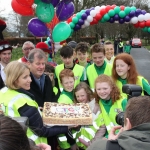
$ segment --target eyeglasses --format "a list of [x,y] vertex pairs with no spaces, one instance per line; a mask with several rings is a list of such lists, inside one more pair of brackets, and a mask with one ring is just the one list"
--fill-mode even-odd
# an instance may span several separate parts
[[4,44],[6,45],[0,45],[0,50],[2,50],[10,47],[10,48],[12,47],[8,44]]
[[34,47],[27,47],[23,49],[25,50],[25,51],[34,49]]

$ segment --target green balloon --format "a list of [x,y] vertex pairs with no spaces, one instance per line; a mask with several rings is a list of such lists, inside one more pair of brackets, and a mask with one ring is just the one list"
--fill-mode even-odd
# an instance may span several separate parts
[[72,21],[75,25],[77,23],[79,19],[77,17],[73,17],[72,20]]
[[115,13],[118,14],[119,14],[120,10],[120,7],[118,6],[117,5],[114,9]]
[[148,27],[147,31],[150,33],[150,27]]
[[104,16],[99,22],[101,23],[105,23],[106,21],[104,18]]
[[111,18],[112,17],[115,15],[115,11],[113,10],[109,10],[108,14]]
[[79,11],[76,15],[76,16],[78,19],[78,21],[81,17],[82,13],[80,12]]
[[43,22],[48,23],[53,19],[54,15],[54,9],[53,5],[49,3],[49,4],[41,2],[39,2],[36,8],[36,14],[39,20],[41,20]]
[[144,27],[142,30],[142,31],[147,32],[148,31],[148,27]]
[[72,22],[69,23],[69,24],[72,29],[75,27],[75,24]]
[[135,10],[134,11],[137,9],[135,8],[137,7],[133,6],[132,5],[131,10]]
[[131,9],[131,8],[127,6],[127,8],[126,6],[124,10],[126,14],[127,15],[130,13]]
[[104,20],[108,21],[110,18],[110,17],[107,13],[103,16]]
[[34,0],[34,3],[37,4],[42,0]]
[[123,11],[120,11],[119,14],[120,18],[124,18],[126,15],[127,14]]
[[83,13],[87,10],[82,10],[79,12]]
[[52,38],[54,42],[59,42],[65,40],[69,37],[71,33],[71,29],[69,24],[65,22],[61,22],[57,24],[54,28],[52,34]]

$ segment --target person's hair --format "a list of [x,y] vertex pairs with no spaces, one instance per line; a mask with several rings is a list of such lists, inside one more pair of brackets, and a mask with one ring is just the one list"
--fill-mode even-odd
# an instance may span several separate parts
[[105,82],[108,83],[108,84],[111,88],[110,98],[112,99],[112,103],[113,103],[120,99],[121,98],[121,94],[119,89],[116,85],[114,81],[113,81],[111,77],[104,74],[103,74],[99,76],[98,76],[95,81],[95,93],[96,101],[98,102],[100,98],[97,93],[96,90],[96,83],[101,83]]
[[60,50],[60,55],[64,58],[71,58],[69,57],[73,56],[73,48],[72,47],[65,45],[67,46],[63,46]]
[[104,46],[99,43],[94,44],[91,48],[91,55],[93,53],[97,53],[102,52],[105,56],[105,51]]
[[41,49],[35,48],[33,50],[29,52],[28,59],[29,62],[32,63],[34,62],[34,58],[36,57],[41,60],[42,59],[44,58],[46,60],[47,59],[45,54]]
[[75,49],[76,53],[80,51],[81,53],[85,53],[88,52],[89,48],[87,43],[85,42],[81,42],[79,43],[78,43]]
[[59,76],[61,84],[62,83],[62,79],[65,77],[70,77],[74,78],[74,74],[72,70],[68,69],[64,69],[60,72]]
[[23,50],[26,46],[27,45],[29,44],[33,46],[34,49],[35,47],[35,46],[31,41],[28,41],[24,42],[24,43],[22,47]]
[[124,117],[124,121],[126,125],[126,118],[129,118],[130,122],[133,128],[134,127],[144,123],[149,123],[150,121],[150,96],[137,96],[139,97],[134,97],[129,100],[127,105],[126,108],[125,114]]
[[6,116],[0,115],[0,149],[3,150],[31,150],[29,142],[25,132],[20,124],[14,120]]
[[105,41],[104,43],[104,47],[106,45],[115,45],[110,41]]
[[119,59],[123,61],[129,66],[130,66],[130,69],[128,71],[127,76],[126,80],[127,78],[127,83],[130,84],[136,84],[137,80],[138,73],[136,69],[135,63],[131,55],[130,55],[126,53],[120,53],[122,54],[118,54],[115,58],[113,63],[112,72],[112,77],[115,82],[116,82],[119,77],[119,76],[116,71],[116,60],[120,60]]
[[18,85],[17,87],[16,82],[21,75],[23,74],[26,69],[29,69],[27,65],[23,63],[17,61],[13,61],[11,62],[6,66],[5,71],[4,69],[6,75],[6,79],[5,82],[7,87],[11,89],[18,89]]
[[90,101],[95,98],[94,95],[94,94],[90,87],[89,88],[89,84],[88,86],[85,82],[81,82],[75,87],[74,92],[74,102],[77,103],[78,103],[77,99],[75,95],[75,93],[82,89],[84,89],[87,94],[87,96],[89,100]]
[[55,71],[54,67],[48,64],[46,64],[45,67],[45,71],[43,72],[55,73]]

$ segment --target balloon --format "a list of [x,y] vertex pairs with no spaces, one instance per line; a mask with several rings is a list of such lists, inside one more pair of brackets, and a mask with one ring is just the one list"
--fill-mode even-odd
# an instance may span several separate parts
[[85,20],[84,24],[86,27],[90,25],[90,23],[89,22]]
[[103,16],[104,20],[108,21],[110,18],[111,17],[107,14],[106,14]]
[[106,11],[103,7],[100,11],[100,13],[102,16],[106,14]]
[[141,9],[137,9],[135,12],[136,16],[139,16],[141,13]]
[[111,6],[109,5],[107,5],[105,9],[106,10],[106,14],[111,8]]
[[114,20],[117,21],[119,20],[119,15],[117,13],[114,17]]
[[95,9],[97,14],[100,10],[102,8],[100,6],[96,6]]
[[76,31],[80,29],[82,27],[78,24],[76,24],[74,28],[74,31]]
[[72,18],[72,22],[76,24],[78,22],[78,18],[76,16]]
[[144,15],[144,19],[145,21],[150,20],[150,13],[147,13]]
[[150,20],[148,20],[145,22],[145,26],[150,26]]
[[92,10],[88,9],[84,12],[88,15],[86,16],[90,15],[90,11]]
[[90,16],[95,17],[96,15],[96,10],[91,10],[90,15]]
[[96,13],[95,19],[99,21],[102,17],[102,16],[99,12],[97,15]]
[[98,23],[97,19],[93,18],[93,21],[89,24],[92,25],[97,24]]
[[53,30],[54,26],[59,23],[59,21],[56,15],[56,12],[52,20],[48,23],[46,23],[47,27],[51,30]]
[[147,12],[145,10],[141,10],[141,12],[144,16]]
[[84,24],[84,22],[81,18],[80,20],[79,18],[78,23],[80,26]]
[[17,0],[18,3],[25,6],[32,6],[32,5],[34,2],[34,0]]
[[77,18],[80,19],[82,14],[81,12],[78,12],[76,15]]
[[106,21],[104,18],[104,16],[100,21],[101,23],[105,23]]
[[130,22],[133,24],[136,24],[138,22],[138,18],[136,17],[132,17],[134,18],[131,18]]
[[135,10],[134,11],[137,9],[135,8],[137,7],[133,6],[132,5],[131,10]]
[[114,18],[110,18],[109,22],[112,23],[114,23]]
[[116,6],[114,3],[111,7],[111,9],[114,9]]
[[123,24],[124,23],[124,19],[120,18],[119,21],[120,24]]
[[32,34],[33,35],[38,37],[42,37],[47,35],[47,28],[45,24],[40,20],[37,18],[32,18],[28,23],[28,29]]
[[124,11],[126,14],[127,16],[129,14],[131,10],[130,7],[126,6],[128,7],[125,7]]
[[133,25],[135,26],[133,27],[138,28],[139,26],[139,22]]
[[115,13],[118,14],[119,14],[120,10],[120,7],[118,6],[117,5],[114,9]]
[[140,28],[144,28],[145,26],[145,21],[141,22],[139,22],[139,26]]
[[127,15],[128,16],[125,16],[124,20],[125,22],[129,22],[131,18]]
[[129,14],[129,15],[131,18],[135,16],[135,12],[136,11],[132,10],[131,11]]
[[120,11],[121,9],[123,11],[125,8],[125,6],[121,5],[120,7]]
[[111,17],[115,15],[115,11],[111,9],[110,11],[109,9],[108,15]]
[[148,27],[144,27],[142,30],[145,32],[148,32]]
[[48,3],[51,3],[51,0],[41,0],[42,2],[50,4]]
[[41,1],[39,0],[34,0],[34,3],[37,4]]
[[71,17],[73,14],[75,9],[74,6],[73,2],[68,3],[64,3],[62,0],[57,6],[56,8],[56,12],[57,16],[60,21],[64,21]]
[[138,19],[140,22],[144,21],[144,15],[142,14],[141,13],[138,17]]
[[62,41],[66,39],[70,36],[71,32],[71,30],[70,25],[64,22],[61,22],[57,24],[54,28],[52,34],[52,38],[54,42],[58,42]]
[[149,26],[147,31],[150,33],[150,28]]
[[72,29],[75,27],[75,24],[72,22],[69,23],[69,24]]
[[81,20],[86,20],[87,18],[87,14],[85,13],[83,13],[81,17],[83,19]]
[[87,20],[88,22],[92,22],[93,21],[93,17],[89,15],[87,18]]
[[119,14],[120,18],[124,18],[126,15],[124,11],[120,11]]
[[63,2],[67,4],[73,1],[74,0],[63,0]]
[[61,0],[51,0],[51,4],[55,7],[57,6],[60,1]]
[[46,23],[50,22],[53,18],[54,16],[54,8],[52,4],[42,3],[44,2],[39,2],[36,8],[36,14],[38,18],[42,21]]
[[30,6],[24,6],[19,4],[16,0],[12,0],[11,3],[11,5],[14,11],[19,14],[23,16],[30,16],[34,15],[34,12],[32,7]]

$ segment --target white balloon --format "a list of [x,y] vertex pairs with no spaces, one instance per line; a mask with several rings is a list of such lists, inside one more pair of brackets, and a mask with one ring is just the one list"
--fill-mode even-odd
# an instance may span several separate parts
[[83,24],[81,27],[82,28],[83,28],[87,27]]
[[94,17],[96,16],[96,10],[91,10],[90,13],[91,16]]
[[101,8],[106,8],[106,6],[104,5],[102,5]]
[[144,21],[144,15],[142,14],[141,13],[138,17],[138,19],[140,22]]
[[57,52],[58,52],[59,49],[55,48],[54,47],[54,51]]
[[54,45],[60,45],[60,42],[55,42]]
[[131,18],[130,22],[133,24],[136,24],[138,22],[138,18],[136,17],[132,17],[134,18]]
[[119,21],[115,21],[115,23],[119,23]]
[[100,6],[97,6],[95,7],[96,13],[100,13],[99,12],[101,8]]
[[144,15],[144,19],[145,21],[150,20],[150,13],[147,13]]
[[55,45],[56,50],[57,49],[61,48],[61,45]]
[[84,24],[86,27],[90,25],[90,24],[86,19],[84,23]]
[[93,17],[89,15],[87,18],[87,20],[88,22],[92,22],[93,21]]

